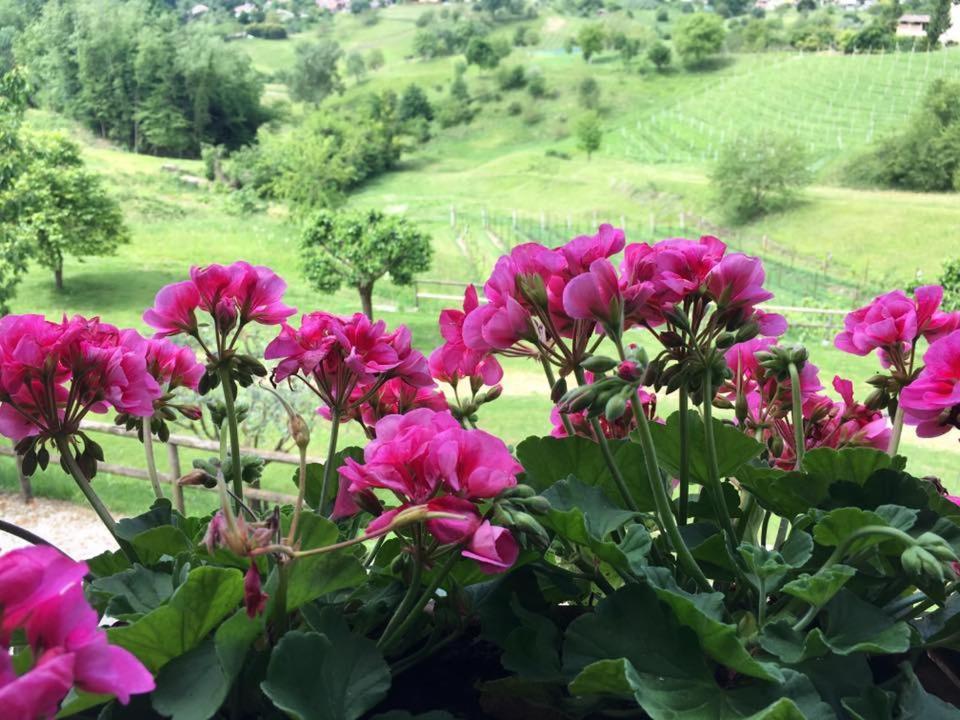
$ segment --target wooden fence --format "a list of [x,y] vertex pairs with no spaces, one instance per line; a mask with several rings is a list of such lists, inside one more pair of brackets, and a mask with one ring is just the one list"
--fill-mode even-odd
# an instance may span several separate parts
[[[171,434],[166,445],[168,464],[168,472],[158,474],[160,482],[171,486],[174,505],[182,512],[184,508],[183,486],[178,482],[183,475],[181,466],[179,448],[208,451],[219,455],[219,444],[213,441],[186,435]],[[80,426],[85,432],[98,433],[139,440],[137,433],[109,423],[85,420]],[[268,463],[281,463],[295,466],[299,465],[299,456],[277,451],[253,448],[241,448],[241,453],[261,457]],[[98,464],[98,472],[149,481],[149,474],[145,469],[103,462]],[[291,503],[296,500],[295,496],[248,486],[244,491],[245,495],[255,500],[280,503]],[[17,467],[23,498],[29,502],[33,496],[30,479],[23,474],[17,458]],[[16,456],[13,447],[0,446],[0,455]],[[59,464],[59,455],[51,454],[50,465]],[[322,462],[320,458],[310,457],[307,462],[316,463]]]

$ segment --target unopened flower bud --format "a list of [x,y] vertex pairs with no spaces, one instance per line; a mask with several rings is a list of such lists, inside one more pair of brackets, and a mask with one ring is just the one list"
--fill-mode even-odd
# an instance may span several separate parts
[[521,294],[533,305],[537,307],[546,308],[548,302],[546,288],[542,277],[538,274],[534,273],[517,275],[517,281]]
[[593,355],[581,361],[581,367],[591,372],[598,373],[603,373],[611,371],[618,366],[618,361],[609,357],[597,355]]
[[561,376],[553,385],[551,389],[551,401],[555,404],[559,402],[567,392],[568,387],[566,378]]
[[184,417],[193,421],[199,421],[202,416],[202,409],[197,405],[178,405],[177,408]]
[[310,440],[310,431],[308,426],[302,416],[296,413],[289,414],[289,420],[288,424],[290,435],[299,449],[304,450],[308,447]]
[[936,534],[931,532],[925,532],[916,538],[916,542],[941,561],[957,561],[958,557],[952,548],[943,538]]
[[617,375],[625,381],[630,382],[639,379],[640,373],[640,369],[636,363],[630,360],[626,360],[621,362],[617,368]]
[[660,333],[659,337],[663,345],[668,349],[673,348],[682,347],[684,343],[683,337],[677,332],[668,330]]
[[607,420],[613,422],[622,417],[626,413],[627,409],[626,401],[622,394],[616,394],[607,401],[604,408],[604,413]]
[[203,486],[208,488],[212,488],[216,486],[216,478],[205,471],[201,469],[194,469],[177,479],[177,484],[181,486]]
[[773,457],[779,457],[783,454],[784,448],[784,440],[778,435],[773,435],[768,442],[768,446]]
[[943,562],[926,549],[917,545],[913,545],[905,550],[901,556],[901,563],[905,571],[911,576],[917,579],[928,578],[936,582],[945,582],[946,574]]
[[500,493],[498,497],[503,498],[528,498],[536,495],[536,490],[528,485],[521,483],[505,489]]
[[726,398],[721,396],[716,396],[713,401],[713,407],[718,409],[727,410],[734,409],[734,404],[730,400]]
[[716,338],[716,347],[721,350],[725,350],[731,347],[736,341],[736,337],[732,332],[724,331]]
[[746,342],[756,337],[759,333],[760,329],[758,324],[755,320],[750,320],[740,327],[736,332],[736,343],[741,343]]
[[735,406],[735,415],[739,424],[743,425],[746,421],[749,415],[749,408],[747,398],[745,393],[739,392],[736,397]]
[[521,505],[532,513],[539,515],[544,515],[550,512],[552,507],[549,501],[545,498],[538,495],[517,500],[517,504]]
[[875,389],[867,396],[864,403],[867,408],[871,410],[877,410],[881,409],[887,405],[888,399],[886,394],[883,390]]
[[663,315],[665,319],[679,329],[686,331],[690,331],[690,325],[689,320],[684,312],[679,307],[675,306],[664,311]]
[[487,403],[494,401],[502,395],[503,391],[502,385],[498,384],[488,389],[485,394],[484,402]]

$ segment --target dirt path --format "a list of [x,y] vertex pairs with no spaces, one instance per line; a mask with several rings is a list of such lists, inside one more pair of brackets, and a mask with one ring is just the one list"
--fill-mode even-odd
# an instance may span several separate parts
[[[18,494],[0,493],[0,518],[31,531],[53,544],[75,559],[82,560],[92,557],[106,550],[117,549],[115,543],[94,512],[87,507],[60,500],[45,498],[36,498],[30,503],[25,503]],[[0,531],[0,553],[28,544],[19,539]]]

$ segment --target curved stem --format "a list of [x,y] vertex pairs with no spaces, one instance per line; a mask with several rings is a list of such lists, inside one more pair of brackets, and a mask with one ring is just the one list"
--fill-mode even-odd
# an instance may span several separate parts
[[306,446],[299,448],[299,457],[298,496],[295,504],[287,537],[286,544],[293,545],[296,538],[296,533],[305,498],[306,484]]
[[721,483],[713,424],[712,412],[713,390],[711,369],[708,365],[704,378],[705,390],[703,402],[703,415],[708,471],[709,488],[713,496],[722,529],[726,537],[733,559],[739,557],[736,551],[737,541],[737,536],[733,526]]
[[614,481],[627,507],[634,512],[639,512],[639,507],[633,498],[625,479],[611,451],[608,440],[603,432],[602,428],[596,418],[591,418],[590,421],[591,426],[597,438],[601,451],[610,471]]
[[[69,440],[65,435],[56,435],[55,442],[64,463],[69,470],[75,481],[98,516],[118,544],[123,549],[124,545],[120,543],[116,533],[116,523],[103,502],[93,489],[73,455]],[[128,554],[125,548],[123,553]]]
[[159,499],[164,498],[157,471],[152,442],[152,431],[150,425],[150,418],[144,418],[142,422],[142,435],[148,473],[155,495]]
[[231,380],[229,370],[226,366],[222,365],[218,368],[223,391],[227,422],[231,448],[231,462],[233,493],[237,499],[236,506],[236,512],[240,512],[243,495],[242,470],[240,455],[240,447],[238,425],[235,407],[235,399],[231,390]]
[[322,514],[329,484],[332,474],[337,446],[340,422],[340,408],[334,407],[331,412],[331,418],[332,424],[328,447],[327,455],[324,462],[319,505],[319,510]]
[[805,438],[800,381],[798,368],[794,362],[789,362],[789,371],[791,384],[792,410],[791,418],[793,423],[795,448],[796,470],[801,467],[805,449]]
[[[0,532],[4,532],[20,539],[32,545],[41,545],[53,547],[59,550],[52,543],[24,528],[4,520],[0,519]],[[61,549],[61,553],[65,554]]]
[[389,621],[377,643],[381,647],[385,647],[388,641],[392,639],[395,631],[405,619],[414,606],[420,589],[420,581],[422,574],[422,559],[415,557],[410,583],[402,600]]
[[[541,362],[548,382],[550,386],[550,390],[551,394],[556,383],[556,379],[549,361],[546,357],[541,357]],[[568,416],[564,413],[560,413],[560,418],[568,437],[573,437],[575,433],[571,422]]]
[[688,391],[684,385],[679,389],[679,409],[681,420],[679,440],[680,444],[680,464],[678,521],[681,526],[687,524],[689,497],[689,430],[687,420],[688,416],[689,400]]

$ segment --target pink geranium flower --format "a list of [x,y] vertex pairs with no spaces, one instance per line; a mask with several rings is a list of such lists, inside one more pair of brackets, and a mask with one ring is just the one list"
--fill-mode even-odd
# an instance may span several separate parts
[[496,526],[484,521],[474,533],[466,549],[462,552],[462,556],[476,561],[483,573],[492,574],[503,572],[511,567],[517,560],[519,553],[519,547],[515,538],[506,528]]
[[618,332],[621,326],[622,302],[619,287],[619,282],[615,268],[605,257],[592,262],[589,270],[573,278],[566,286],[563,293],[563,306],[566,313],[572,318],[593,321],[599,324],[609,332]]
[[960,329],[955,331],[931,343],[923,357],[924,367],[918,377],[901,392],[900,401],[906,423],[917,427],[917,434],[922,437],[933,437],[946,433],[952,428],[960,429]]
[[493,386],[502,379],[503,371],[498,361],[490,352],[468,348],[464,338],[464,324],[468,316],[480,307],[477,291],[472,284],[465,289],[463,310],[447,309],[441,312],[439,322],[441,335],[445,340],[444,344],[435,349],[428,360],[431,373],[435,379],[456,387],[461,379],[478,379],[481,384]]
[[705,282],[707,291],[721,311],[751,311],[759,304],[773,298],[773,294],[763,288],[765,274],[762,263],[758,258],[751,257],[738,253],[724,256],[710,271]]
[[[85,692],[114,695],[125,705],[132,695],[151,691],[155,688],[152,676],[136,658],[125,649],[109,644],[106,633],[98,626],[98,616],[87,603],[80,583],[87,570],[86,565],[72,561],[50,547],[32,547],[9,552],[0,558],[0,706],[12,717],[35,718],[51,718],[72,686]],[[7,648],[11,633],[17,629],[22,629],[36,659],[32,666],[19,676],[13,671]]]
[[248,617],[253,618],[264,612],[269,595],[263,592],[261,586],[261,578],[255,562],[251,559],[251,563],[244,577],[244,605]]

